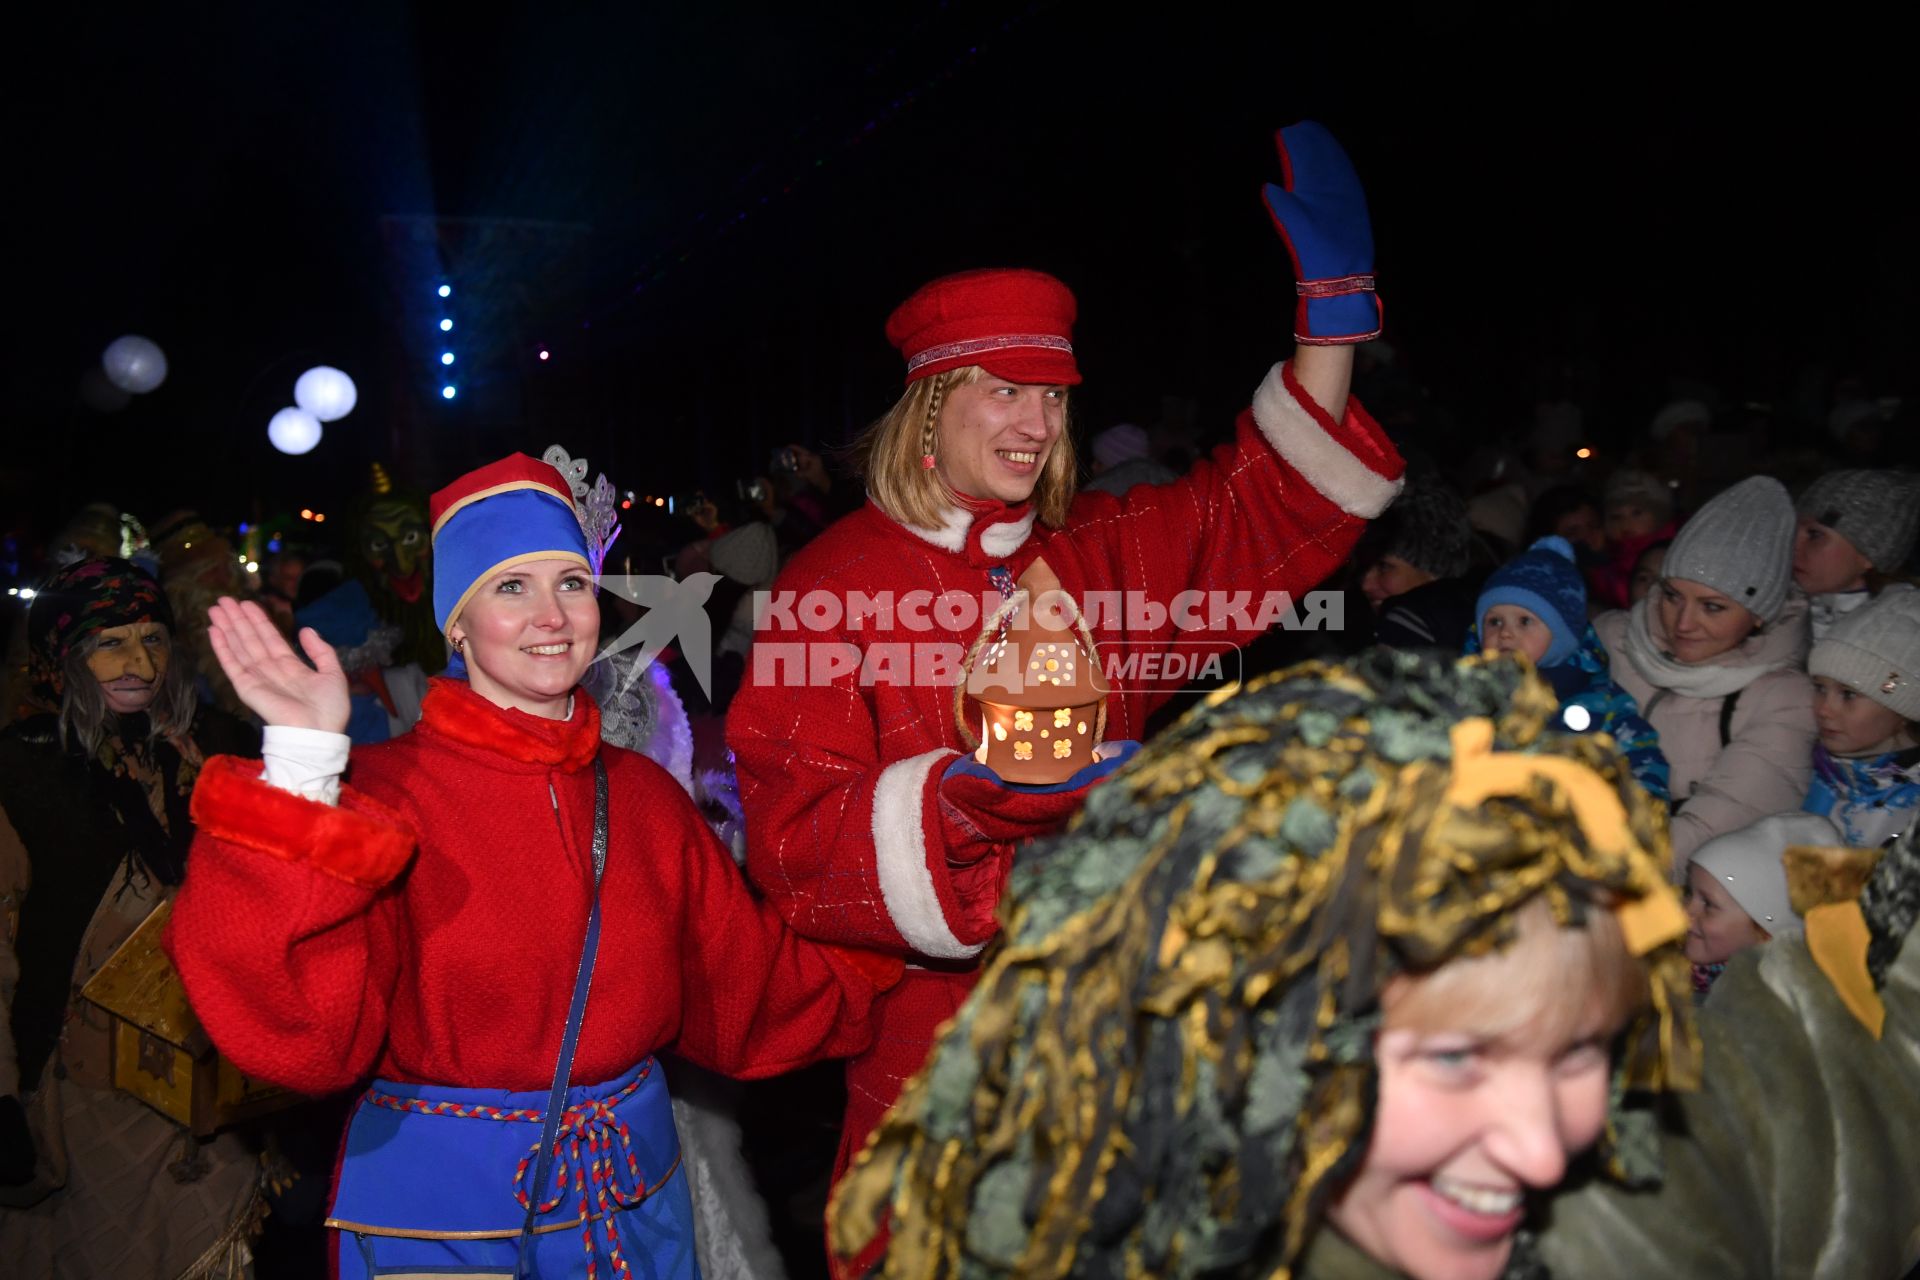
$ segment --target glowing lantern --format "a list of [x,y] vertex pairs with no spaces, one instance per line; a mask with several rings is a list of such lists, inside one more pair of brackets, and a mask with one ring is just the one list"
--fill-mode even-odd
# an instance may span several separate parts
[[[1064,781],[1092,763],[1104,729],[1106,696],[1111,691],[1091,635],[1078,608],[1043,561],[1037,561],[1020,577],[1015,595],[990,619],[968,657],[965,680],[956,692],[956,720],[964,740],[977,745],[975,757],[1010,784],[1050,785]],[[980,716],[977,736],[964,714],[964,702],[969,696],[978,704]]]

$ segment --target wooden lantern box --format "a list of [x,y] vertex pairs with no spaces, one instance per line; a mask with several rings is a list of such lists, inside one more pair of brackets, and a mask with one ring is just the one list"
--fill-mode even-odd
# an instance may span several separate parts
[[[1095,646],[1075,603],[1065,595],[1045,561],[1037,561],[1020,578],[1017,587],[1026,594],[1010,600],[1009,618],[991,618],[976,647],[966,674],[965,691],[977,704],[981,714],[976,758],[1009,784],[1050,786],[1064,781],[1092,763],[1104,729],[1105,701],[1110,689]],[[973,738],[972,726],[962,723],[965,738]]]
[[247,1078],[215,1050],[191,1009],[179,977],[158,943],[172,906],[170,902],[159,905],[84,986],[81,995],[111,1015],[110,1034],[113,1086],[135,1096],[200,1137],[300,1102],[297,1094]]

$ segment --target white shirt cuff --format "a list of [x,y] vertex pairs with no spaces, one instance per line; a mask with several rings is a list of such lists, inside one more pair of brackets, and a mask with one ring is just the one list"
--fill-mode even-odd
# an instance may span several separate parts
[[268,725],[264,730],[262,748],[265,781],[275,787],[327,805],[338,804],[342,775],[347,765],[351,741],[346,734],[297,727]]

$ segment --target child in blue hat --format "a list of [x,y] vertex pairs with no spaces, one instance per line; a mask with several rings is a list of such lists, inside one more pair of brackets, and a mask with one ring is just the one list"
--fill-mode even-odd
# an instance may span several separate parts
[[1571,545],[1564,538],[1549,535],[1534,542],[1528,550],[1492,573],[1479,594],[1465,652],[1524,652],[1561,699],[1563,726],[1577,732],[1609,733],[1627,758],[1636,779],[1652,796],[1668,799],[1668,766],[1658,744],[1658,734],[1641,715],[1633,697],[1610,677],[1608,653],[1586,618],[1587,594]]

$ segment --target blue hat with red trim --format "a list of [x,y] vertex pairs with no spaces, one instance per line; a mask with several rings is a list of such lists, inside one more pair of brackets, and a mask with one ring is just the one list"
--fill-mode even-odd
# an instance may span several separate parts
[[886,335],[907,361],[907,384],[943,371],[977,365],[1008,382],[1049,385],[1078,385],[1081,381],[1070,336],[1078,307],[1073,294],[1061,281],[1043,272],[1024,269],[986,269],[946,276],[923,286],[896,309],[887,322]]
[[444,636],[482,581],[515,565],[545,559],[572,559],[592,572],[587,537],[567,479],[550,463],[517,453],[459,478],[432,496],[429,510],[434,551],[433,600],[436,622]]

